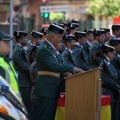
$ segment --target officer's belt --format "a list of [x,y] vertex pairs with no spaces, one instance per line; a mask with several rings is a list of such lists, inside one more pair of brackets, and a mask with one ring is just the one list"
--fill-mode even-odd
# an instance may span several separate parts
[[60,77],[60,74],[58,73],[47,71],[38,71],[38,75],[48,75],[58,77]]

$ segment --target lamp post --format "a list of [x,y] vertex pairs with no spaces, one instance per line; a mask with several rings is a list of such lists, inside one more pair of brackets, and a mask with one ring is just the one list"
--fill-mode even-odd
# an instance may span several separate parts
[[[14,38],[13,37],[13,12],[14,0],[10,0],[10,24],[9,22],[10,26],[10,37]],[[13,40],[11,40],[10,43],[10,49],[9,58],[11,59],[12,58],[13,46]]]

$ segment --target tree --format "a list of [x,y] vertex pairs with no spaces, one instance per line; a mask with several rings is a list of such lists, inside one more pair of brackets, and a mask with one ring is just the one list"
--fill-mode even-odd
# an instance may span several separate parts
[[94,16],[98,15],[102,16],[115,17],[119,15],[120,15],[120,0],[92,0],[90,1],[90,5],[88,11],[88,12]]
[[56,12],[51,12],[50,15],[50,19],[51,21],[58,20],[64,20],[64,13]]

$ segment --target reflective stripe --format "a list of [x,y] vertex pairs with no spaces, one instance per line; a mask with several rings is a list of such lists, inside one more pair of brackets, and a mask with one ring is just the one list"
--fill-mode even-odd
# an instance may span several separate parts
[[[18,93],[19,93],[18,83],[17,82],[15,74],[16,74],[13,66],[12,65],[11,63],[9,67],[9,64],[6,62],[5,62],[3,58],[0,58],[0,65],[5,71],[6,80],[10,85],[15,92]],[[10,68],[10,66],[11,66],[11,67]],[[12,68],[12,69],[11,70],[11,68]],[[13,72],[14,72],[14,73],[13,74]]]

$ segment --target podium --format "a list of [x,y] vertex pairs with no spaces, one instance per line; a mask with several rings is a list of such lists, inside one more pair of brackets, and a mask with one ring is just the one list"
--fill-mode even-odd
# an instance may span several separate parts
[[101,69],[99,68],[95,68],[97,69],[93,69],[80,74],[74,75],[70,77],[67,77],[65,78],[66,86],[65,90],[66,88],[65,103],[66,108],[65,111],[65,120],[98,120],[100,119],[100,115],[101,97]]

